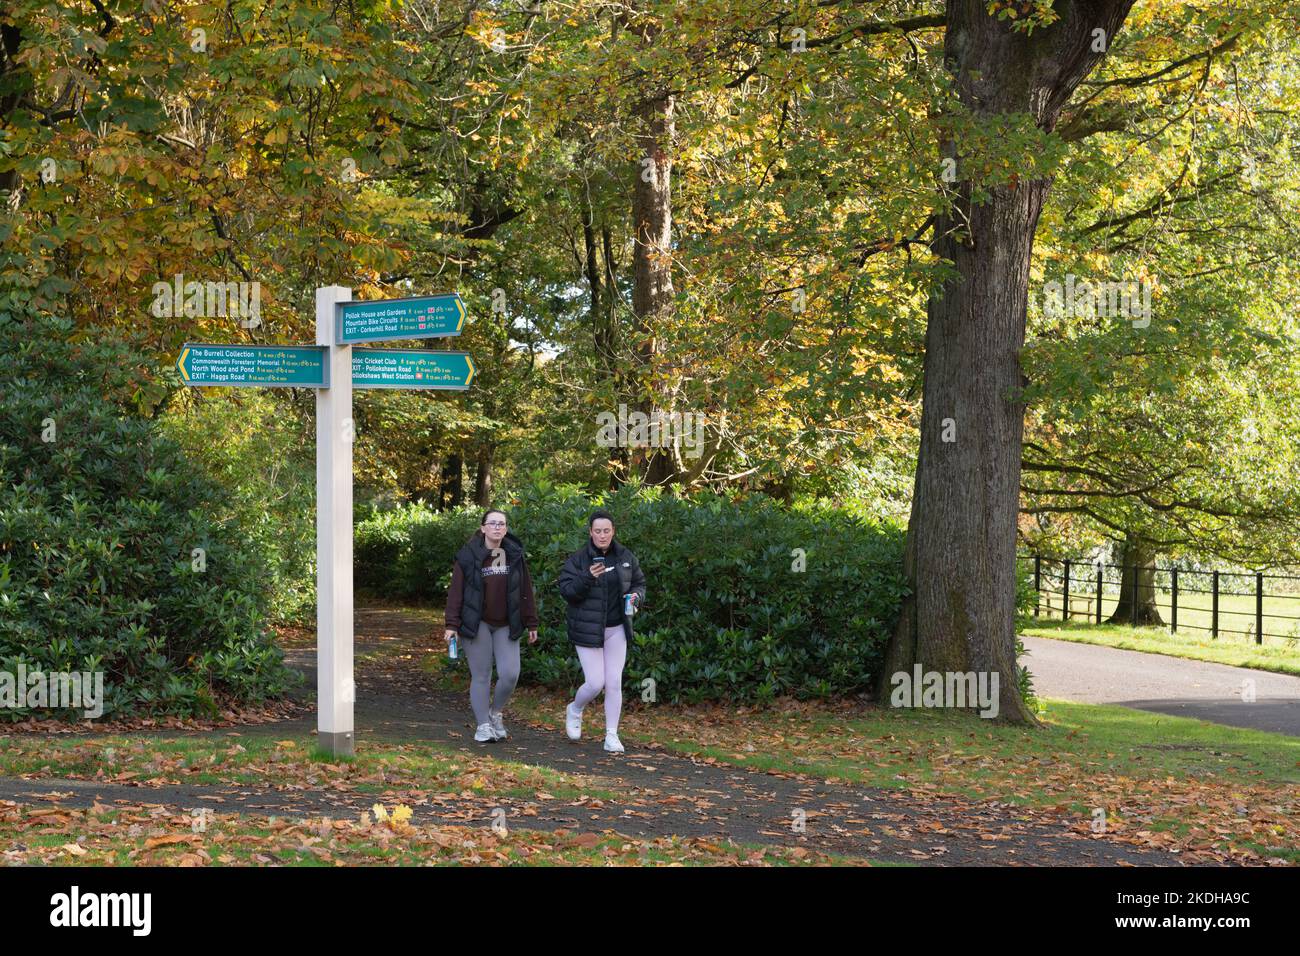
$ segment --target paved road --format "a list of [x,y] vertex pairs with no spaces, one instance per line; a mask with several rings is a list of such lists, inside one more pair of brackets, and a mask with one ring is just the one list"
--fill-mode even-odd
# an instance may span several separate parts
[[[1027,661],[1037,694],[1087,703],[1115,704],[1170,715],[1198,718],[1227,725],[1270,731],[1300,737],[1300,677],[1094,645],[1025,636],[1023,640],[1029,655]],[[1254,702],[1242,691],[1250,689],[1253,681]]]

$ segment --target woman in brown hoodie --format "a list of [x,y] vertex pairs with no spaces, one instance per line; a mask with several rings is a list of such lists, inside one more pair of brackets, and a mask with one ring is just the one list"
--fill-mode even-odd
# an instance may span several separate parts
[[[489,510],[483,516],[481,527],[456,554],[447,602],[445,640],[460,637],[471,672],[470,700],[477,726],[474,739],[482,743],[507,738],[502,712],[520,676],[519,639],[527,628],[530,644],[537,641],[539,622],[534,593],[521,541],[507,530],[507,516],[500,510]],[[489,694],[494,657],[498,675],[494,694]]]

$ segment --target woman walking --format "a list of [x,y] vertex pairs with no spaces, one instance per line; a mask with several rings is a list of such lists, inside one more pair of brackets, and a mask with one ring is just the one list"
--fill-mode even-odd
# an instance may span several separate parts
[[605,750],[617,753],[625,752],[617,733],[622,704],[622,673],[632,636],[630,617],[645,599],[646,582],[635,555],[616,540],[612,515],[599,509],[589,517],[589,541],[566,560],[557,584],[567,603],[567,626],[569,639],[574,643],[584,674],[584,682],[566,710],[566,732],[570,739],[580,739],[582,711],[603,690],[605,697]]
[[[458,636],[462,640],[471,673],[470,700],[477,726],[474,739],[480,743],[507,739],[502,712],[517,683],[520,666],[519,639],[526,628],[529,633],[529,644],[537,642],[539,624],[534,594],[521,540],[508,531],[506,513],[492,509],[483,515],[481,526],[455,556],[452,579],[447,598],[445,639],[449,642]],[[494,694],[489,694],[494,657],[498,675]]]

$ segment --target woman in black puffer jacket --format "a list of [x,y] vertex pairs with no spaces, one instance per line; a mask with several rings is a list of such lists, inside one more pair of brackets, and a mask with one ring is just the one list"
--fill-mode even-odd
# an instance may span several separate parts
[[622,673],[632,636],[630,617],[645,600],[646,582],[635,554],[614,539],[614,526],[611,514],[599,509],[589,517],[589,541],[568,558],[556,583],[567,603],[567,626],[569,638],[575,645],[586,680],[566,710],[566,731],[570,739],[580,739],[582,709],[604,690],[606,723],[605,750],[620,753],[625,751],[617,735],[622,703]]

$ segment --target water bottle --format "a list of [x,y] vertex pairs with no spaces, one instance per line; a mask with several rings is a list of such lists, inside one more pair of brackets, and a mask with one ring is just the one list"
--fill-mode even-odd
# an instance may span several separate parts
[[634,615],[636,612],[636,605],[634,593],[629,593],[624,595],[624,614],[629,617]]
[[455,660],[458,656],[458,639],[456,635],[453,635],[449,643],[449,658]]

